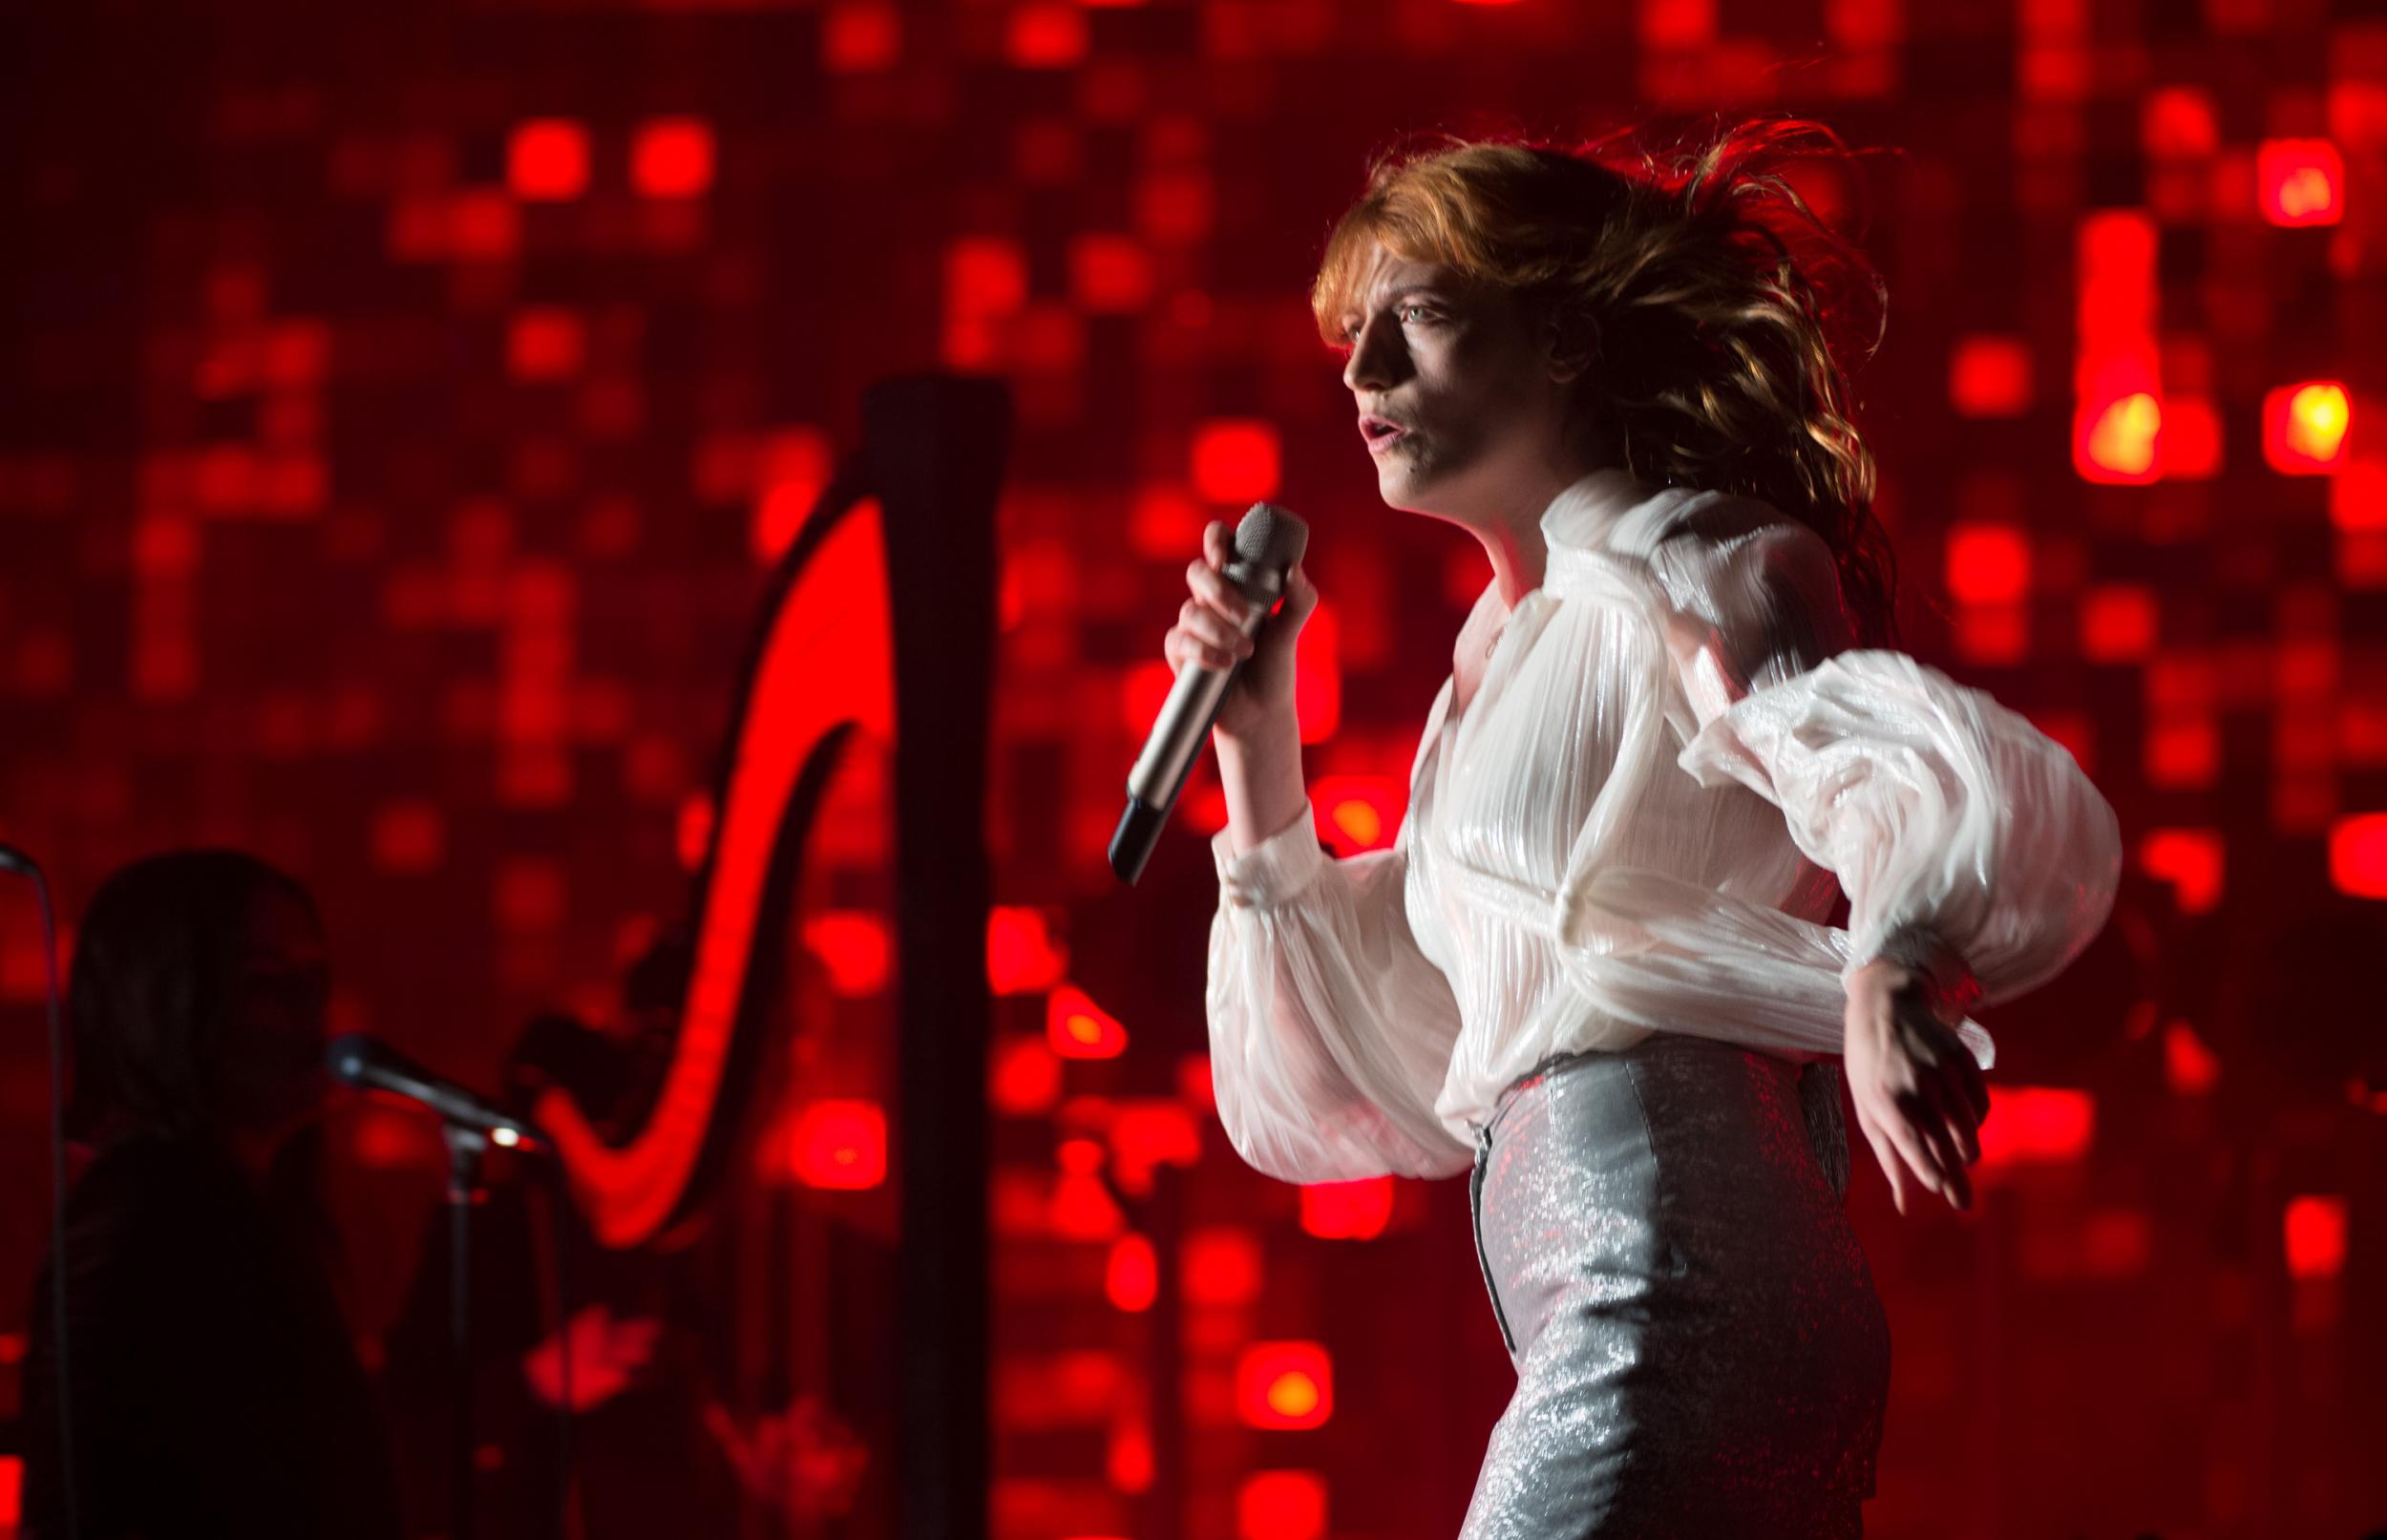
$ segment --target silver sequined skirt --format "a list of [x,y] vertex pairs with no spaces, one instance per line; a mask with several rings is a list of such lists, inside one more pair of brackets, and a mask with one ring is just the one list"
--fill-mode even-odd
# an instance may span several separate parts
[[1461,1540],[1858,1535],[1882,1430],[1890,1361],[1886,1318],[1841,1202],[1846,1154],[1831,1067],[1802,1071],[1787,1062],[1715,1041],[1661,1033],[1630,1049],[1559,1058],[1507,1090],[1479,1136],[1471,1191],[1479,1258],[1519,1383],[1490,1440]]

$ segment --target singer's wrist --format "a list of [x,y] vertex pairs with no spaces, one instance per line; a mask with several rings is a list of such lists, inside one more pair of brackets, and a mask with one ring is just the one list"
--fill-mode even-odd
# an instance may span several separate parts
[[1298,816],[1306,801],[1298,728],[1289,711],[1280,722],[1272,718],[1257,731],[1235,734],[1215,728],[1213,731],[1234,845],[1238,853],[1256,845]]
[[1289,706],[1281,710],[1266,712],[1258,721],[1232,728],[1222,721],[1213,721],[1212,741],[1223,758],[1231,753],[1247,761],[1259,757],[1272,757],[1287,749],[1299,753],[1299,722],[1294,710]]

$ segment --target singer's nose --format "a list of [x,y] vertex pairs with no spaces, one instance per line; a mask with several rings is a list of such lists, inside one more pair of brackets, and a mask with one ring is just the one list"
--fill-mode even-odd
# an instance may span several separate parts
[[1398,325],[1386,326],[1379,316],[1367,318],[1362,325],[1342,372],[1342,383],[1355,393],[1363,390],[1382,390],[1395,384],[1400,335]]

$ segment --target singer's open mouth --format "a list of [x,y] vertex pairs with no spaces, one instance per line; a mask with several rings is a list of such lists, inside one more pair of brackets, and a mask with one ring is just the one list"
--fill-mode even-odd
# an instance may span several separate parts
[[1360,418],[1360,428],[1371,450],[1381,450],[1405,436],[1407,431],[1405,427],[1390,420],[1370,415]]

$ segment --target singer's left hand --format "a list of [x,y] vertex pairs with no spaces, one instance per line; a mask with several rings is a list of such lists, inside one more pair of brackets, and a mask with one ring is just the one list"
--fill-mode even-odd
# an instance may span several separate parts
[[1890,1182],[1898,1213],[1907,1214],[1909,1186],[1937,1192],[1958,1210],[1969,1208],[1973,1193],[1966,1167],[1979,1156],[1977,1130],[1990,1109],[1986,1081],[1950,1022],[1934,1011],[1923,973],[1886,959],[1877,959],[1849,975],[1845,1018],[1844,1068],[1859,1125]]

